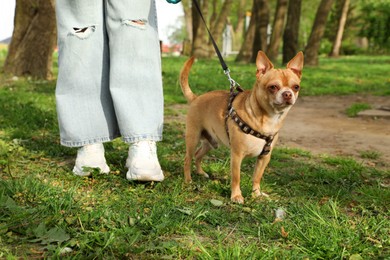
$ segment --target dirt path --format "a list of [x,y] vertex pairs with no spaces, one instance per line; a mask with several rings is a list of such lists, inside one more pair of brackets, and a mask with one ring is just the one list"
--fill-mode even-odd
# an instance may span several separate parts
[[[379,158],[373,160],[365,159],[364,161],[371,166],[377,166],[383,168],[390,168],[390,119],[380,118],[351,118],[345,115],[346,109],[355,103],[368,103],[373,107],[390,106],[390,97],[385,97],[363,96],[354,95],[340,97],[336,96],[316,97],[300,97],[288,115],[280,133],[279,146],[298,148],[309,151],[314,154],[325,154],[341,156],[350,156],[362,161],[361,152],[374,152],[379,154]],[[186,111],[186,105],[176,105],[170,108],[178,112],[177,117],[173,120],[178,120],[184,123],[184,115],[179,111]],[[174,119],[167,117],[167,121]]]
[[[326,154],[346,156],[352,156],[361,160],[361,152],[369,151],[379,153],[380,156],[378,160],[381,165],[390,165],[390,119],[382,118],[351,118],[345,115],[346,109],[355,103],[368,103],[373,107],[390,106],[390,97],[361,96],[350,96],[304,97],[299,99],[288,115],[282,129],[279,145],[283,145],[289,147],[295,147],[310,151],[315,154]],[[370,164],[374,165],[376,163],[371,161]]]

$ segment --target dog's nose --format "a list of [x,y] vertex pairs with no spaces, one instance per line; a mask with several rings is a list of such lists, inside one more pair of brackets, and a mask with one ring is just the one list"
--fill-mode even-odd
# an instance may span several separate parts
[[286,100],[291,100],[292,98],[292,93],[290,91],[286,91],[282,93],[283,98]]

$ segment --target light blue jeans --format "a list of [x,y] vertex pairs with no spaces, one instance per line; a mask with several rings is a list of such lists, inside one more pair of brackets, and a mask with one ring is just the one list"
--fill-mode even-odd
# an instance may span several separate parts
[[160,49],[158,37],[156,8],[154,0],[56,0],[56,7],[58,34],[59,58],[59,69],[56,90],[56,101],[61,140],[61,144],[70,147],[77,147],[89,144],[105,142],[121,136],[125,142],[134,142],[142,140],[160,141],[162,137],[163,117],[163,100]]

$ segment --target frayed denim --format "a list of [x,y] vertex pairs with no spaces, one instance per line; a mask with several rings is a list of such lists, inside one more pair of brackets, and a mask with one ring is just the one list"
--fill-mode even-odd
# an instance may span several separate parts
[[109,141],[121,136],[125,142],[134,142],[142,140],[160,141],[162,137],[163,117],[163,100],[160,49],[158,37],[156,9],[154,0],[56,0],[59,58],[59,70],[56,91],[56,101],[61,140],[62,145],[73,147]]

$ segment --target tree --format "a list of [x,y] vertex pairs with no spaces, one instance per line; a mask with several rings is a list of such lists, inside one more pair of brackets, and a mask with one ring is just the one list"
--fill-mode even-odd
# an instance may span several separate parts
[[52,55],[56,42],[55,0],[17,0],[16,3],[14,23],[14,29],[7,57],[4,66],[4,72],[13,74],[19,76],[33,76],[38,78],[49,79],[52,75]]
[[[214,51],[210,42],[208,33],[195,5],[193,3],[192,7],[193,35],[193,43],[192,54],[197,57],[204,58],[208,58],[213,55]],[[225,0],[222,5],[221,12],[217,15],[215,11],[211,21],[215,21],[210,23],[209,20],[209,11],[210,5],[208,0],[198,0],[199,6],[209,28],[216,42],[220,39],[225,24],[229,13],[232,2],[232,0]],[[214,4],[214,10],[217,8]]]
[[305,61],[306,65],[317,66],[318,64],[318,53],[320,45],[321,40],[324,34],[326,24],[328,15],[331,9],[334,0],[321,0],[320,4],[317,10],[315,20],[311,32],[308,42],[305,48]]
[[296,54],[298,50],[299,28],[301,12],[301,4],[302,0],[289,0],[287,19],[285,28],[283,36],[283,56],[282,60],[283,64],[287,64]]
[[267,55],[269,59],[273,62],[275,62],[277,58],[279,50],[279,46],[281,41],[284,27],[286,14],[287,10],[288,0],[278,0],[277,3],[274,20],[272,29],[272,33],[271,37],[270,42],[267,49]]
[[191,42],[193,41],[193,23],[192,16],[191,1],[183,1],[182,3],[184,14],[185,26],[188,40]]
[[213,17],[215,17],[216,18],[211,27],[211,31],[215,41],[219,42],[226,24],[228,16],[229,13],[233,2],[233,0],[225,0],[219,13],[218,15],[217,11],[215,6],[215,11]]
[[255,63],[257,55],[257,54],[259,50],[267,51],[267,39],[268,35],[267,32],[269,21],[269,9],[268,0],[254,0],[253,5],[254,3],[253,19],[256,19],[255,24],[255,32],[253,44],[252,49],[252,53],[251,62]]
[[329,56],[334,57],[338,57],[340,52],[341,44],[343,36],[345,26],[347,18],[350,2],[350,0],[344,0],[338,27],[336,37],[333,43],[332,50]]
[[234,41],[233,48],[236,49],[240,49],[236,47],[239,46],[243,39],[244,34],[244,30],[246,13],[246,9],[247,1],[245,0],[241,0],[238,2],[237,15],[237,22],[234,31]]
[[[192,25],[193,30],[192,55],[199,57],[209,57],[210,50],[210,46],[208,43],[208,34],[200,15],[194,4],[192,7],[192,21],[193,27]],[[208,13],[209,9],[209,4],[207,0],[198,0],[199,6],[207,24]]]
[[251,17],[249,25],[244,41],[236,58],[236,61],[239,62],[249,63],[251,61],[253,44],[255,35],[256,24],[255,11],[255,2],[254,0],[252,8]]

